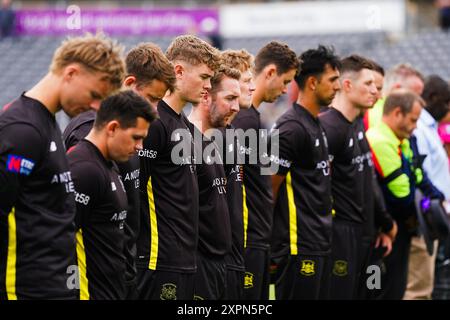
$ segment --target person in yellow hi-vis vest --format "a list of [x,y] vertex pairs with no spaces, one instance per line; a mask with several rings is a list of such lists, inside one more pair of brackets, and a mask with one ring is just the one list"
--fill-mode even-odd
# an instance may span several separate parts
[[384,77],[383,93],[383,97],[379,99],[372,109],[369,110],[365,115],[365,122],[368,128],[374,127],[381,122],[383,114],[383,106],[385,102],[385,97],[395,89],[404,88],[412,91],[418,95],[421,95],[424,87],[424,78],[420,72],[408,64],[399,64],[389,70]]
[[417,232],[416,211],[414,198],[416,186],[429,198],[438,198],[443,199],[443,195],[433,186],[421,169],[422,158],[418,153],[415,138],[411,136],[421,112],[424,102],[422,98],[413,92],[403,89],[397,89],[387,96],[383,108],[382,122],[367,131],[367,137],[373,153],[374,162],[379,180],[388,209],[398,225],[398,234],[391,253],[384,261],[386,271],[381,280],[381,289],[377,298],[384,299],[402,299],[406,288],[411,237]]

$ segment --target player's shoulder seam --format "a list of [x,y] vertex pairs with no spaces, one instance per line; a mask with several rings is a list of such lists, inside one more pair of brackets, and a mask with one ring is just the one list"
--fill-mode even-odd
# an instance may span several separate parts
[[299,119],[289,118],[287,119],[283,119],[282,121],[278,122],[275,128],[276,129],[277,129],[281,126],[285,125],[289,123],[293,123],[297,125],[299,127],[304,130],[306,130],[304,123],[302,123]]
[[[77,159],[71,163],[70,166],[70,170],[73,171],[73,167],[80,165],[83,172],[89,173],[89,179],[92,181],[99,181],[99,179],[94,179],[94,177],[98,177],[98,173],[102,172],[101,173],[103,179],[107,178],[108,175],[106,174],[105,169],[104,167],[95,161],[94,161],[87,159]],[[94,173],[96,174],[91,174]]]
[[19,126],[24,125],[33,129],[34,129],[35,133],[37,133],[38,134],[40,138],[44,140],[44,136],[39,128],[34,124],[30,122],[26,121],[21,121],[17,122],[14,122],[8,123],[0,128],[0,132],[4,130],[9,127],[14,126]]

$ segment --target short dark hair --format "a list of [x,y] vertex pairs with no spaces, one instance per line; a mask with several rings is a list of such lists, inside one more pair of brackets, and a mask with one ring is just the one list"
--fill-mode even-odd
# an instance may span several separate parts
[[259,50],[255,58],[255,75],[257,75],[267,66],[274,63],[277,69],[277,74],[281,75],[293,69],[298,70],[300,63],[294,51],[291,50],[288,45],[280,42],[275,41],[271,41]]
[[299,58],[302,62],[300,70],[295,77],[296,82],[301,89],[305,88],[306,80],[311,76],[320,77],[325,70],[326,65],[328,65],[334,69],[339,69],[341,65],[339,58],[335,53],[333,46],[327,47],[323,45],[319,45],[317,49],[310,49],[302,53]]
[[371,59],[367,59],[373,66],[372,70],[379,73],[383,76],[385,75],[385,70],[380,64],[375,61]]
[[176,78],[173,66],[159,47],[152,43],[142,43],[128,51],[126,58],[126,67],[128,75],[132,75],[136,77],[137,86],[145,85],[155,79],[159,80],[166,84],[170,92],[174,91]]
[[102,129],[109,121],[117,120],[124,129],[136,126],[137,118],[141,117],[150,123],[155,119],[155,115],[152,111],[150,104],[143,98],[131,90],[127,90],[113,95],[102,101],[101,105],[97,113],[94,125],[95,129]]
[[449,111],[450,93],[450,86],[444,79],[437,75],[431,75],[426,79],[422,96],[426,103],[426,107],[427,111],[431,114],[436,121],[439,121],[443,119]]
[[364,69],[374,70],[374,66],[372,62],[365,58],[361,56],[355,54],[347,57],[341,60],[341,65],[340,70],[341,74],[343,74],[347,72],[359,72]]
[[407,89],[401,88],[402,89],[397,89],[392,92],[388,95],[384,104],[383,115],[389,115],[396,107],[400,107],[402,114],[405,115],[411,112],[414,104],[417,101],[423,108],[425,106],[425,102],[420,96],[413,92]]

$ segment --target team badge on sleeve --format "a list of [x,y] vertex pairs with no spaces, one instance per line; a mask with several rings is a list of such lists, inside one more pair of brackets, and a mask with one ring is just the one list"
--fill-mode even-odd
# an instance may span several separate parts
[[22,174],[27,176],[30,175],[35,165],[34,161],[27,159],[23,157],[11,154],[9,154],[6,163],[7,171],[15,173]]

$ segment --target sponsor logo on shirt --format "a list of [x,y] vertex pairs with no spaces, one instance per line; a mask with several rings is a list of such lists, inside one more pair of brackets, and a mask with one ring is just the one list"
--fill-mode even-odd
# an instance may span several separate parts
[[71,178],[71,172],[69,171],[65,171],[67,172],[57,173],[59,174],[54,174],[50,183],[52,184],[57,183],[63,183],[65,184],[66,192],[69,193],[75,192],[73,182]]
[[240,165],[236,165],[231,168],[229,176],[235,175],[235,181],[237,182],[241,182],[243,181],[242,176],[243,178],[243,167]]
[[123,180],[126,181],[134,181],[134,185],[135,189],[139,188],[139,181],[140,169],[135,169],[137,170],[131,171],[126,173]]
[[364,163],[365,155],[361,155],[352,159],[352,164],[357,166],[358,168],[358,172],[362,172],[364,168]]
[[361,131],[359,131],[358,134],[358,140],[363,140],[364,137],[364,133]]
[[90,196],[83,193],[79,193],[75,191],[75,201],[79,203],[84,205],[88,205],[90,200]]
[[155,159],[157,156],[157,151],[153,150],[143,149],[138,151],[138,156],[140,157],[144,157],[152,159]]
[[128,211],[124,210],[118,213],[114,213],[114,214],[110,220],[113,221],[118,221],[119,223],[119,229],[123,229],[124,225],[124,222],[127,216],[127,212]]
[[111,185],[112,191],[116,191],[117,189],[117,188],[114,182],[111,182]]
[[285,159],[279,158],[279,157],[275,155],[271,155],[270,157],[270,161],[276,164],[286,168],[290,168],[291,167],[292,161],[290,161]]
[[330,173],[330,168],[329,161],[322,161],[318,163],[317,162],[316,168],[320,170],[322,170],[324,176],[328,176]]
[[371,152],[367,152],[364,156],[365,160],[367,161],[367,165],[370,167],[374,166],[373,165],[372,154]]
[[57,147],[55,141],[51,141],[50,146],[50,152],[54,152],[57,151]]
[[349,141],[349,147],[353,147],[354,143],[353,139],[352,137]]
[[7,171],[15,173],[22,174],[28,176],[30,175],[35,165],[35,164],[32,160],[19,156],[11,154],[9,154],[6,163]]
[[319,139],[316,139],[315,142],[315,147],[319,147],[320,146],[320,142]]
[[212,185],[213,189],[215,187],[217,190],[219,194],[226,194],[226,189],[227,179],[225,178],[215,178],[213,181]]

